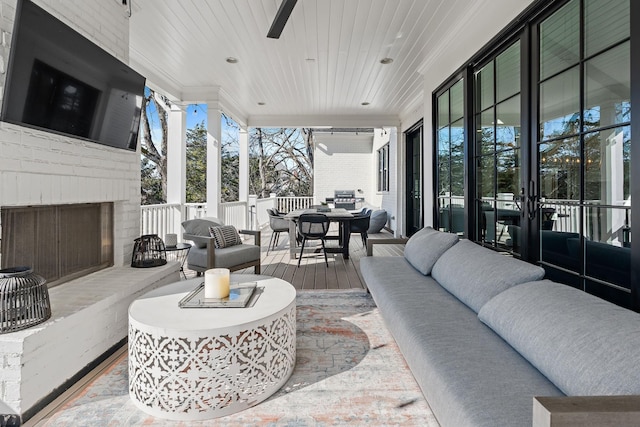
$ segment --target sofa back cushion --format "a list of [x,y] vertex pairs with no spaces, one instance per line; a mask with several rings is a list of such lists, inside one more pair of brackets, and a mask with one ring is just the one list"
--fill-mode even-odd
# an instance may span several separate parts
[[413,235],[407,242],[404,249],[404,257],[410,264],[424,275],[431,273],[433,266],[441,255],[460,240],[456,234],[441,232],[429,227],[425,227]]
[[431,273],[433,278],[437,280],[442,286],[477,313],[485,303],[498,294],[515,285],[541,279],[544,275],[544,269],[539,267],[480,246],[467,240],[462,240],[444,253],[436,262]]
[[492,299],[480,310],[479,319],[490,327],[567,395],[611,395],[640,394],[640,315],[569,286],[546,280],[515,286]]
[[201,248],[206,247],[208,242],[211,238],[209,228],[212,227],[224,225],[222,221],[217,218],[209,217],[211,218],[201,218],[189,220],[182,222],[183,229],[185,230],[185,234],[189,234],[189,240],[193,241],[196,247]]

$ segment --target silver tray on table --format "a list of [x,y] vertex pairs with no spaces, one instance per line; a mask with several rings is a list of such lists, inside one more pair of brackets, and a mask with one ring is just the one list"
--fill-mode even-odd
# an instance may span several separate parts
[[230,288],[230,295],[225,298],[204,298],[204,282],[201,282],[196,288],[179,301],[179,307],[184,308],[209,308],[230,307],[241,308],[246,307],[257,289],[257,282],[235,283],[231,283]]

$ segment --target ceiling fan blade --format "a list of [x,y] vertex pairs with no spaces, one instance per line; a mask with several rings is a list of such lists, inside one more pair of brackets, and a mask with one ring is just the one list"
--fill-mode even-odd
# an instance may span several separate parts
[[283,0],[277,12],[273,22],[266,37],[277,39],[279,38],[290,15],[294,7],[298,0]]

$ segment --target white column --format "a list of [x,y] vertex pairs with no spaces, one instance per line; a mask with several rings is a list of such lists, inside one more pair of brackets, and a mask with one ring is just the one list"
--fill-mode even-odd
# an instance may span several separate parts
[[239,201],[243,202],[247,202],[249,197],[249,134],[246,128],[241,128],[239,134]]
[[168,119],[167,163],[167,204],[180,204],[179,210],[180,214],[175,216],[175,221],[172,232],[178,234],[179,238],[182,234],[180,226],[184,212],[184,205],[186,201],[186,112],[183,106],[173,104]]
[[[402,237],[404,226],[404,213],[405,209],[403,194],[404,173],[401,174],[402,168],[403,151],[401,146],[402,140],[398,136],[398,127],[389,127],[389,139],[390,155],[393,150],[394,156],[390,160],[390,173],[389,180],[394,183],[395,201],[395,212],[388,214],[395,217],[393,220],[389,217],[389,222],[395,231],[395,237]],[[391,176],[392,172],[394,175],[393,179]],[[394,163],[392,164],[392,159]]]
[[207,216],[220,218],[219,206],[221,199],[221,131],[221,113],[218,107],[217,103],[209,103],[208,108],[207,156]]
[[248,225],[248,228],[253,229],[252,224],[251,206],[249,202],[249,134],[247,129],[244,127],[239,130],[239,202],[245,202],[247,207],[246,212],[247,216],[245,220]]

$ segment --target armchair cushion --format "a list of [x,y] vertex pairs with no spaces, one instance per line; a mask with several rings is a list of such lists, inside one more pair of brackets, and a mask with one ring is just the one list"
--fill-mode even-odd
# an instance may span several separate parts
[[209,231],[210,235],[214,238],[214,242],[215,248],[224,248],[237,245],[242,244],[241,238],[237,230],[233,225],[226,226],[215,226],[209,227]]
[[223,225],[223,222],[217,218],[209,217],[211,218],[201,218],[189,220],[182,222],[183,229],[185,230],[185,234],[190,236],[182,236],[187,240],[191,240],[197,248],[206,248],[208,242],[211,236],[210,237],[209,227]]
[[204,271],[209,268],[228,268],[232,270],[235,267],[246,263],[250,263],[260,259],[260,247],[255,245],[247,244],[242,244],[219,249],[215,249],[215,267],[208,267],[208,254],[206,249],[193,250],[189,251],[188,258],[188,267],[193,270],[198,271]]

